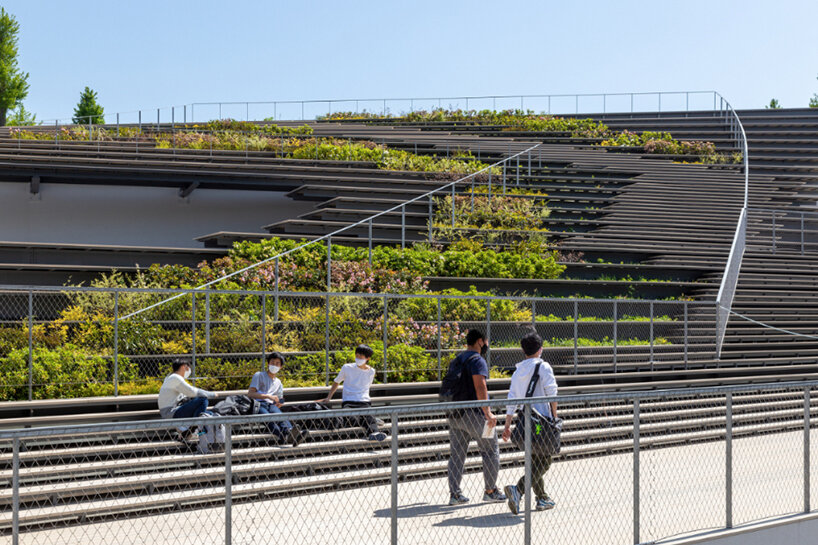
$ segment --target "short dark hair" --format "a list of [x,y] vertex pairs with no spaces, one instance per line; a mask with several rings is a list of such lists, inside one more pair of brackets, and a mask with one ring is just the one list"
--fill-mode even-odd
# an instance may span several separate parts
[[191,361],[186,358],[175,358],[172,362],[172,372],[175,372],[174,373],[180,369],[183,365],[191,365]]
[[269,353],[266,358],[266,362],[267,361],[269,365],[270,360],[276,359],[280,360],[282,366],[285,362],[285,358],[281,353],[277,352],[273,352]]
[[525,355],[528,356],[532,356],[537,353],[543,345],[543,341],[540,335],[532,331],[524,336],[521,340],[521,346]]
[[366,344],[361,344],[356,347],[355,352],[356,355],[361,355],[367,358],[371,358],[374,354],[374,350]]
[[471,346],[475,344],[479,340],[483,339],[484,340],[486,339],[485,335],[480,331],[476,329],[471,329],[467,332],[466,341],[467,346]]

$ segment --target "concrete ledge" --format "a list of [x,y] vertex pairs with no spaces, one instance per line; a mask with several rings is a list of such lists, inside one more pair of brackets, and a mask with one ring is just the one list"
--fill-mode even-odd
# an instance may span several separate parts
[[776,544],[799,545],[818,545],[818,511],[796,515],[786,516],[774,519],[757,522],[726,530],[715,531],[675,540],[659,541],[663,543],[678,545],[706,544],[711,545],[763,545]]

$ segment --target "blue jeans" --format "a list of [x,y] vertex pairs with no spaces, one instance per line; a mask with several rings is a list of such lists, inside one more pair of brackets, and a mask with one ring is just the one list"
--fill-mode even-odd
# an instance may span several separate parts
[[204,397],[197,397],[192,399],[180,406],[176,410],[173,414],[172,418],[192,418],[197,417],[203,413],[207,409],[208,403],[208,399]]
[[[268,422],[267,426],[271,433],[281,440],[285,440],[288,436],[292,428],[290,421],[284,420],[286,421],[274,422]],[[282,412],[276,405],[262,400],[259,405],[259,414],[279,414]]]

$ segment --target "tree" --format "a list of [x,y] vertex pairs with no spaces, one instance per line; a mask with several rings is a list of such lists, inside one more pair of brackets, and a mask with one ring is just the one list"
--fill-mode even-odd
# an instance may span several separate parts
[[778,100],[774,98],[769,102],[771,103],[764,108],[771,109],[780,109],[782,108]]
[[11,126],[25,126],[36,125],[36,115],[26,110],[23,104],[21,102],[7,119],[6,125]]
[[809,107],[812,108],[818,108],[818,94],[814,94],[812,98],[810,99],[809,103]]
[[86,86],[74,111],[74,115],[72,119],[73,123],[78,124],[100,124],[104,123],[104,114],[103,107],[97,103],[97,93]]
[[13,16],[0,7],[0,125],[6,125],[7,110],[15,108],[27,95],[29,88],[28,80],[29,74],[21,72],[18,66],[18,42],[19,24]]

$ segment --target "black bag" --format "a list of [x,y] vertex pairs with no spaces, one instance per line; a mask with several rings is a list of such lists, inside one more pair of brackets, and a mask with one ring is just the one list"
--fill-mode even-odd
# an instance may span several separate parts
[[[306,419],[298,421],[299,425],[307,429],[314,430],[335,430],[343,427],[342,419],[338,417],[326,417],[318,419]],[[308,403],[292,404],[284,405],[280,408],[283,413],[294,413],[304,412],[327,411],[332,409],[325,404],[313,402]]]
[[215,414],[219,416],[237,416],[258,414],[259,408],[259,403],[246,395],[235,395],[227,397],[215,405],[211,410]]
[[465,378],[463,373],[469,361],[476,357],[480,357],[480,354],[475,354],[455,368],[453,359],[450,363],[447,373],[442,380],[439,392],[439,402],[463,401],[468,400],[466,393],[467,389],[464,383]]
[[[531,407],[531,447],[533,453],[550,456],[559,453],[561,448],[562,419],[556,419],[540,414],[537,410]],[[525,447],[525,435],[526,425],[524,408],[517,411],[517,422],[511,434],[511,439],[513,443],[519,450],[524,451]],[[526,392],[526,398],[532,398],[539,378],[540,363],[537,363]]]

